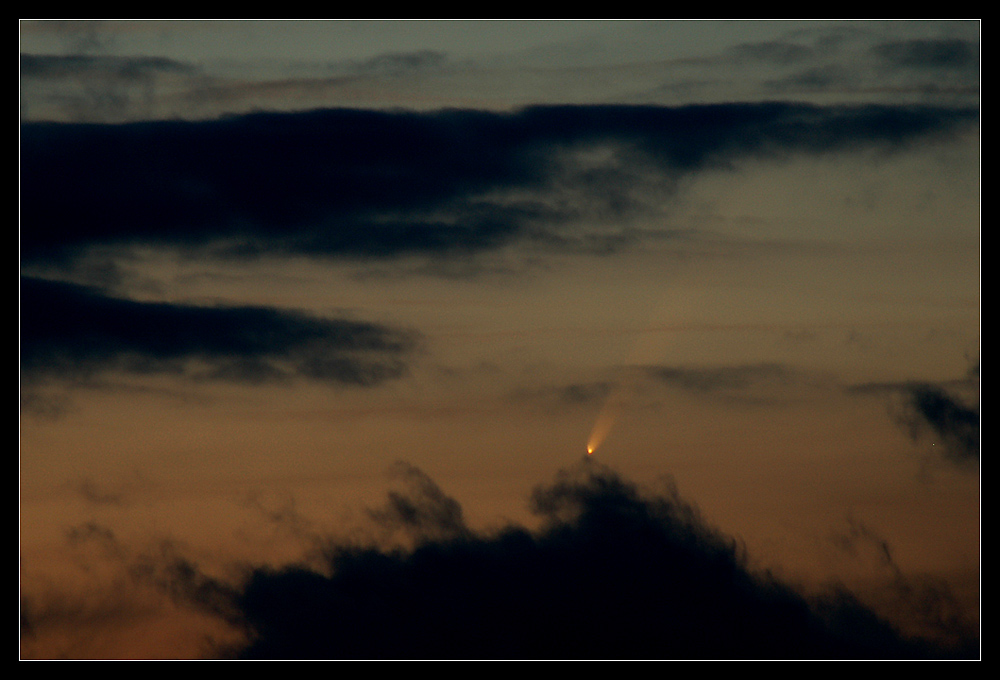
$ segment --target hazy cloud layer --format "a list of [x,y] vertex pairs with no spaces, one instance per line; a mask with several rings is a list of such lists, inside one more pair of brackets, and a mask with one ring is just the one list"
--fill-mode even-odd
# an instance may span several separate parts
[[[300,110],[333,106],[430,108],[441,103],[504,110],[527,103],[628,103],[681,104],[725,101],[912,102],[974,105],[979,99],[980,30],[978,21],[636,21],[463,21],[140,22],[22,21],[21,111],[23,119],[116,122],[169,118],[206,118],[258,110]],[[54,70],[37,68],[41,60],[60,67]],[[143,71],[139,79],[135,67],[119,68],[127,60]]]
[[873,48],[874,52],[891,64],[921,69],[954,71],[963,73],[971,78],[978,76],[980,64],[979,45],[971,41],[953,38],[945,39],[916,39],[884,43]]
[[304,378],[340,384],[368,386],[401,376],[405,372],[407,356],[417,340],[412,333],[379,325],[340,319],[325,319],[266,307],[206,306],[142,302],[106,296],[97,290],[71,284],[21,277],[21,377],[29,380],[53,376],[82,378],[109,369],[143,373],[168,372],[203,378],[248,382],[268,382]]
[[829,377],[788,364],[770,363],[703,366],[689,365],[647,365],[628,367],[616,372],[617,378],[584,382],[574,382],[531,390],[525,389],[515,391],[511,397],[516,401],[533,401],[551,406],[572,407],[605,403],[609,398],[626,400],[632,396],[644,402],[663,394],[663,389],[716,400],[718,404],[741,402],[745,404],[786,402],[804,396],[808,390],[831,389],[835,387]]
[[587,224],[628,224],[628,217],[658,208],[678,177],[706,168],[726,167],[744,157],[841,151],[862,147],[894,147],[977,124],[977,111],[905,107],[817,107],[779,104],[686,107],[576,106],[537,107],[510,114],[448,110],[430,114],[333,109],[296,114],[262,114],[197,123],[166,122],[111,126],[32,124],[22,126],[22,258],[26,265],[71,259],[94,246],[156,245],[209,248],[227,254],[300,253],[322,256],[384,257],[412,253],[471,253],[525,240],[574,247],[606,247],[624,236],[586,232]]
[[766,385],[781,386],[816,378],[784,365],[772,363],[760,364],[707,367],[689,367],[655,366],[646,368],[645,372],[648,377],[683,390],[698,393],[724,393],[745,391],[755,386]]

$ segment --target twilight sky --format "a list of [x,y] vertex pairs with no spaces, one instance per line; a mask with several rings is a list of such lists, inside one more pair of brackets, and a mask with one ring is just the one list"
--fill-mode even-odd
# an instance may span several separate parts
[[20,577],[22,658],[979,658],[980,506],[980,26],[978,21],[422,21],[20,21]]

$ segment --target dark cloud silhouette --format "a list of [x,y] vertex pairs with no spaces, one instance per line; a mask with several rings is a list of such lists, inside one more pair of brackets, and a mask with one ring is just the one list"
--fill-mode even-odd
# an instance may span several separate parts
[[901,422],[910,429],[911,434],[916,438],[930,430],[943,444],[946,459],[961,465],[977,466],[980,459],[980,414],[978,408],[970,407],[941,387],[929,384],[913,384],[906,387],[907,407],[901,417]]
[[970,470],[978,470],[980,454],[979,361],[970,359],[970,365],[964,377],[938,384],[919,381],[910,381],[894,383],[866,383],[853,386],[848,391],[861,394],[885,394],[893,398],[889,405],[890,417],[916,441],[931,439],[942,459]]
[[299,377],[335,383],[368,386],[401,376],[406,371],[406,360],[416,341],[414,333],[358,321],[327,319],[265,307],[203,306],[144,302],[106,296],[97,289],[22,276],[21,281],[21,376],[29,380],[53,376],[84,377],[109,368],[134,372],[174,372],[200,378],[256,382],[282,380]]
[[976,623],[957,598],[950,585],[942,579],[923,574],[907,574],[897,565],[889,540],[857,518],[848,517],[846,531],[836,533],[831,537],[838,547],[853,558],[875,563],[876,572],[884,575],[883,579],[873,579],[874,586],[862,596],[877,601],[879,607],[913,634],[925,636],[951,646],[964,646],[976,637]]
[[[836,586],[819,595],[805,595],[766,572],[752,569],[741,543],[709,525],[668,479],[654,489],[642,489],[592,459],[585,459],[534,490],[529,502],[539,521],[536,529],[513,525],[494,531],[475,531],[463,521],[461,506],[414,466],[399,462],[393,471],[402,486],[368,516],[387,532],[365,541],[326,534],[291,510],[308,552],[302,562],[286,566],[211,565],[182,544],[166,539],[138,548],[123,543],[109,527],[90,521],[66,529],[65,539],[89,574],[97,561],[109,566],[113,592],[70,595],[51,590],[21,594],[21,641],[41,656],[53,631],[121,620],[120,613],[169,605],[172,612],[198,616],[217,642],[205,655],[214,658],[279,659],[878,659],[979,658],[978,635],[945,585],[906,578],[894,563],[888,542],[857,521],[838,543],[853,553],[875,549],[879,567],[891,569],[894,612],[915,619],[921,636],[906,637],[846,588]],[[287,523],[288,507],[270,520]]]
[[[534,492],[531,504],[543,523],[538,532],[515,526],[486,536],[471,532],[461,520],[457,505],[420,472],[406,465],[402,472],[413,481],[413,498],[393,497],[383,517],[394,524],[412,518],[425,538],[410,550],[335,544],[326,548],[323,567],[256,568],[236,591],[232,610],[251,633],[251,643],[237,653],[243,658],[488,658],[659,659],[792,658],[927,658],[954,653],[904,638],[845,591],[810,600],[766,574],[753,573],[739,544],[711,527],[673,489],[647,494],[606,467],[586,461]],[[426,538],[428,525],[441,521],[436,538]],[[217,599],[219,589],[206,588]]]
[[[787,104],[724,104],[673,108],[652,106],[541,106],[507,114],[457,109],[426,113],[356,110],[323,110],[291,114],[264,113],[200,122],[165,121],[116,125],[33,123],[21,126],[22,258],[27,264],[71,258],[94,245],[160,244],[181,247],[211,247],[230,253],[292,252],[319,255],[382,257],[408,253],[476,252],[527,239],[564,244],[582,239],[564,227],[582,214],[624,215],[643,208],[642,178],[653,170],[661,176],[647,189],[670,190],[671,178],[710,166],[724,166],[747,155],[837,151],[861,145],[895,145],[976,123],[976,110],[901,107],[816,107]],[[591,154],[589,164],[580,162],[580,151],[602,149],[605,156]]]
[[422,471],[404,462],[397,462],[390,472],[405,484],[405,491],[390,491],[385,507],[369,511],[369,515],[379,525],[393,533],[402,533],[419,541],[436,540],[447,540],[472,535],[465,523],[461,506],[458,502],[444,494],[440,488]]

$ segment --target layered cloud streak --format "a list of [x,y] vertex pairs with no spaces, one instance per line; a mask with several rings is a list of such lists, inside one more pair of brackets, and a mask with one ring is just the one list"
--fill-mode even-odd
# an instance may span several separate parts
[[328,110],[294,114],[261,114],[203,122],[157,122],[112,126],[29,124],[22,127],[22,257],[26,264],[71,260],[95,246],[159,245],[184,248],[201,247],[228,254],[294,253],[322,256],[381,257],[415,253],[479,252],[521,241],[607,247],[608,241],[579,230],[584,217],[618,218],[618,235],[630,216],[659,208],[678,178],[701,169],[727,167],[743,158],[896,146],[977,123],[976,111],[909,107],[818,107],[783,104],[692,106],[688,107],[570,106],[534,107],[510,114],[455,110],[430,113]]
[[278,382],[301,378],[341,384],[369,386],[400,376],[406,369],[405,358],[415,345],[417,336],[407,331],[344,319],[327,319],[265,307],[205,306],[143,302],[107,296],[96,289],[22,276],[21,285],[21,377],[31,381],[55,375],[83,378],[111,368],[136,373],[164,373],[187,374],[193,377],[245,382]]

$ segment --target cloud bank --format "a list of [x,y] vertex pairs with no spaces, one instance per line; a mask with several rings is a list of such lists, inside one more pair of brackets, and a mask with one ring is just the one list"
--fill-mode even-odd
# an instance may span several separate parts
[[[979,635],[946,584],[910,580],[894,565],[890,544],[859,522],[850,522],[850,533],[835,538],[847,553],[874,549],[881,570],[890,570],[885,608],[921,632],[903,633],[869,603],[839,585],[807,593],[753,566],[740,542],[707,523],[695,507],[683,499],[669,478],[652,488],[642,488],[588,457],[535,489],[529,503],[538,520],[537,529],[514,525],[485,532],[468,527],[460,505],[418,468],[399,461],[392,471],[399,485],[382,506],[368,511],[375,530],[362,540],[328,532],[294,512],[271,513],[266,519],[291,528],[307,551],[302,561],[278,566],[255,563],[222,567],[168,539],[138,550],[106,526],[92,521],[65,530],[67,544],[92,576],[98,559],[112,567],[113,594],[93,591],[78,600],[57,592],[36,592],[22,600],[22,646],[43,657],[51,636],[89,620],[108,636],[97,648],[114,647],[114,635],[128,635],[119,612],[166,607],[176,616],[209,632],[198,648],[207,658],[277,659],[978,659]],[[86,646],[71,651],[77,657],[87,656]]]
[[416,547],[391,549],[358,544],[326,543],[317,565],[251,569],[242,583],[220,601],[220,588],[185,573],[185,593],[210,593],[203,603],[247,629],[250,643],[232,652],[241,658],[414,659],[682,659],[943,658],[976,654],[977,641],[966,638],[958,650],[906,638],[844,591],[817,599],[805,596],[769,575],[752,571],[738,542],[706,524],[695,508],[681,499],[672,486],[658,492],[646,492],[590,459],[535,490],[530,503],[543,524],[537,532],[515,525],[495,533],[476,533],[462,522],[460,506],[418,470],[402,463],[399,470],[410,490],[391,497],[385,508],[372,514],[393,529],[410,526]]
[[817,107],[789,104],[724,104],[673,108],[654,106],[540,106],[508,114],[454,109],[428,113],[352,110],[324,110],[290,114],[258,114],[201,122],[162,122],[121,125],[26,124],[21,127],[22,261],[28,265],[71,261],[93,247],[142,245],[208,249],[217,253],[250,256],[272,253],[378,258],[418,253],[473,253],[524,241],[594,247],[580,225],[620,223],[662,204],[679,177],[708,168],[726,168],[744,158],[896,147],[937,135],[957,132],[978,122],[976,110],[911,107]]
[[255,383],[288,381],[296,378],[368,387],[402,376],[417,339],[413,332],[358,321],[320,318],[293,311],[251,306],[205,306],[137,301],[107,296],[95,288],[22,276],[21,281],[21,377],[29,383],[53,376],[84,379],[104,371],[119,370],[135,373],[170,373],[196,378]]

